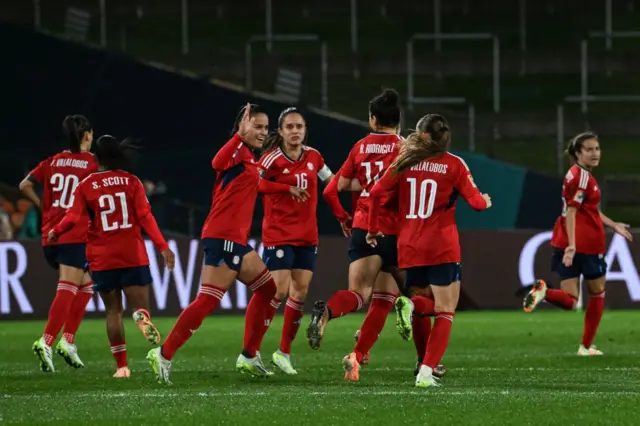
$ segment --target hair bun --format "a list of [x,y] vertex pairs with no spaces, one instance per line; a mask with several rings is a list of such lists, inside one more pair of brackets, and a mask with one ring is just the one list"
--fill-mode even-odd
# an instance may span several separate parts
[[386,106],[390,107],[397,106],[399,103],[399,95],[397,91],[396,90],[388,88],[383,90],[382,94],[380,96],[381,103]]

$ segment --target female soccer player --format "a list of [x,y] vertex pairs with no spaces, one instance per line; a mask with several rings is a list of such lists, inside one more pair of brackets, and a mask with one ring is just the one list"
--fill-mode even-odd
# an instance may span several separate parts
[[269,376],[274,373],[266,369],[258,353],[265,330],[264,324],[269,306],[276,292],[276,285],[269,271],[260,257],[247,242],[258,192],[288,192],[298,200],[304,201],[310,196],[306,190],[276,182],[260,179],[259,170],[252,151],[262,147],[268,132],[268,116],[256,105],[247,104],[240,112],[236,120],[233,137],[219,150],[213,159],[212,166],[216,174],[213,191],[211,209],[203,227],[202,234],[205,256],[201,286],[197,297],[181,314],[161,348],[151,350],[147,356],[159,382],[170,383],[171,361],[176,352],[201,325],[205,317],[219,305],[225,293],[237,278],[251,288],[253,295],[246,310],[244,348],[236,363],[237,370],[256,376]]
[[[56,352],[63,357],[67,364],[75,368],[84,367],[74,342],[76,333],[84,316],[86,307],[93,294],[91,279],[85,271],[86,260],[85,247],[89,218],[85,215],[74,230],[55,242],[48,242],[47,237],[49,232],[64,216],[66,210],[74,203],[74,192],[79,183],[98,167],[94,157],[89,151],[93,140],[93,132],[91,124],[83,115],[72,115],[65,118],[62,125],[69,149],[59,153],[42,161],[21,181],[19,188],[34,204],[42,210],[42,242],[45,259],[50,266],[59,270],[59,279],[56,294],[50,308],[47,322],[42,337],[33,344],[33,349],[40,361],[41,370],[45,372],[55,371],[51,348],[59,333],[63,330],[63,335],[56,347]],[[44,187],[43,200],[39,198],[33,188],[37,182]]]
[[[400,154],[386,173],[374,186],[371,193],[367,241],[372,247],[376,247],[386,238],[379,225],[381,198],[390,192],[397,195],[399,210],[398,243],[398,260],[400,268],[406,269],[405,291],[419,295],[411,299],[401,295],[395,302],[398,315],[398,329],[407,341],[412,334],[412,317],[414,312],[423,315],[435,315],[435,322],[426,345],[426,350],[415,384],[419,387],[439,385],[433,373],[446,351],[460,289],[460,265],[461,259],[458,232],[455,219],[456,195],[460,194],[475,210],[482,210],[492,206],[488,194],[481,195],[473,181],[471,174],[464,160],[448,152],[450,141],[449,126],[442,115],[428,114],[417,123],[417,133],[413,133],[403,144]],[[427,287],[431,288],[435,301],[425,296]]]
[[551,243],[554,250],[551,269],[559,275],[561,280],[561,289],[548,289],[543,280],[538,280],[524,299],[523,306],[525,312],[531,312],[543,300],[568,311],[574,308],[578,298],[581,274],[587,283],[589,298],[586,308],[582,341],[577,352],[577,356],[591,356],[604,354],[592,345],[602,316],[604,306],[605,286],[607,266],[604,257],[606,243],[604,225],[608,226],[628,240],[632,241],[632,235],[628,232],[629,225],[613,221],[599,209],[601,194],[597,183],[591,172],[600,162],[600,146],[598,136],[590,131],[576,136],[570,141],[566,152],[575,163],[565,175],[562,193],[563,209],[554,226]]
[[[397,257],[395,239],[397,212],[391,198],[384,200],[383,228],[388,237],[377,247],[373,248],[368,245],[365,240],[369,207],[369,193],[375,182],[392,162],[397,154],[397,148],[401,138],[397,135],[400,118],[399,96],[395,90],[387,89],[369,102],[369,124],[374,131],[369,135],[355,144],[341,170],[341,175],[337,183],[339,191],[350,188],[352,179],[358,179],[363,187],[354,216],[349,252],[351,262],[349,269],[349,290],[342,290],[333,295],[328,302],[318,301],[314,304],[310,323],[307,332],[309,343],[312,349],[319,349],[327,322],[360,309],[367,299],[373,286],[373,299],[381,308],[379,314],[369,316],[371,328],[379,331],[373,333],[365,332],[369,327],[367,323],[363,324],[363,332],[358,342],[358,346],[368,347],[375,341],[380,330],[398,292],[396,282],[388,271],[397,267]],[[368,349],[361,351],[357,351],[348,356],[353,368],[347,371],[345,379],[355,381],[359,379],[358,367]]]
[[130,167],[133,152],[138,148],[128,140],[120,142],[111,136],[101,136],[96,143],[95,154],[99,164],[100,171],[90,175],[81,182],[74,194],[75,200],[61,222],[48,232],[48,240],[52,243],[61,238],[89,215],[91,219],[87,247],[87,256],[95,290],[99,292],[106,308],[107,331],[112,353],[116,361],[117,369],[113,377],[126,378],[130,376],[126,353],[125,334],[122,319],[122,291],[126,296],[128,304],[134,308],[133,318],[147,340],[154,344],[160,343],[160,336],[149,315],[149,286],[152,282],[148,256],[140,228],[145,230],[162,256],[168,268],[173,269],[175,258],[159,229],[153,215],[142,184],[136,176],[124,170]]
[[267,138],[259,164],[259,168],[263,179],[297,187],[310,193],[310,199],[301,203],[292,198],[289,193],[272,193],[263,195],[264,215],[262,230],[263,260],[271,272],[277,287],[276,294],[269,306],[265,328],[269,325],[282,301],[288,297],[284,314],[284,325],[279,349],[272,355],[272,363],[286,374],[297,374],[291,363],[290,357],[291,345],[297,333],[304,310],[304,303],[315,267],[318,243],[317,206],[318,180],[328,181],[334,176],[318,151],[306,145],[307,133],[306,123],[301,113],[294,106],[283,110],[278,119],[278,129]]

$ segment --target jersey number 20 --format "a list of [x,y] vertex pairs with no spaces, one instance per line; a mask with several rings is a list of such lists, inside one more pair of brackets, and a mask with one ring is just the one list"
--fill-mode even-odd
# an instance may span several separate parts
[[[128,212],[126,194],[123,192],[118,192],[113,195],[109,194],[102,195],[99,199],[99,205],[101,209],[101,220],[103,231],[113,231],[119,229],[131,228],[132,226],[128,221]],[[111,219],[110,218],[119,206],[121,210],[122,223]],[[115,198],[119,198],[119,205],[118,207]]]
[[419,190],[416,178],[406,178],[410,186],[410,201],[409,212],[406,216],[407,219],[428,219],[433,213],[437,190],[437,182],[432,179],[423,180],[420,184]]
[[[56,173],[51,176],[50,182],[52,186],[52,191],[54,194],[54,199],[52,203],[52,207],[59,207],[67,209],[73,204],[74,198],[74,192],[79,183],[79,179],[77,176],[70,174],[66,176],[60,173]],[[55,193],[60,193],[59,197],[55,197]]]

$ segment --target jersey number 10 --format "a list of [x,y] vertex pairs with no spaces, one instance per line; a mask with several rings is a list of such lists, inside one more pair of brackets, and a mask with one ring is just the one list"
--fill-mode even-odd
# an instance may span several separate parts
[[[119,229],[131,228],[133,226],[128,221],[128,211],[126,195],[124,192],[118,192],[113,195],[109,194],[102,195],[99,199],[99,205],[101,209],[101,220],[103,231],[113,231]],[[111,221],[110,217],[116,212],[117,206],[115,198],[119,198],[119,205],[121,212],[122,222],[115,221]]]
[[428,219],[433,213],[437,190],[437,182],[432,179],[423,180],[420,184],[419,190],[416,178],[406,178],[410,186],[410,201],[409,212],[406,216],[407,219]]

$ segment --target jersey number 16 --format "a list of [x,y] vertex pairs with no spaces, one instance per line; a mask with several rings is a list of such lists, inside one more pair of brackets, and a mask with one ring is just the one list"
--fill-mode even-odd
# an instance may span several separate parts
[[[102,195],[99,199],[99,205],[101,209],[101,220],[103,231],[113,231],[119,229],[131,228],[133,226],[128,221],[128,209],[126,195],[124,192],[118,192],[113,195],[109,194]],[[112,219],[118,207],[121,209],[121,213],[122,221],[120,222]],[[119,198],[119,207],[117,204],[115,198]]]

